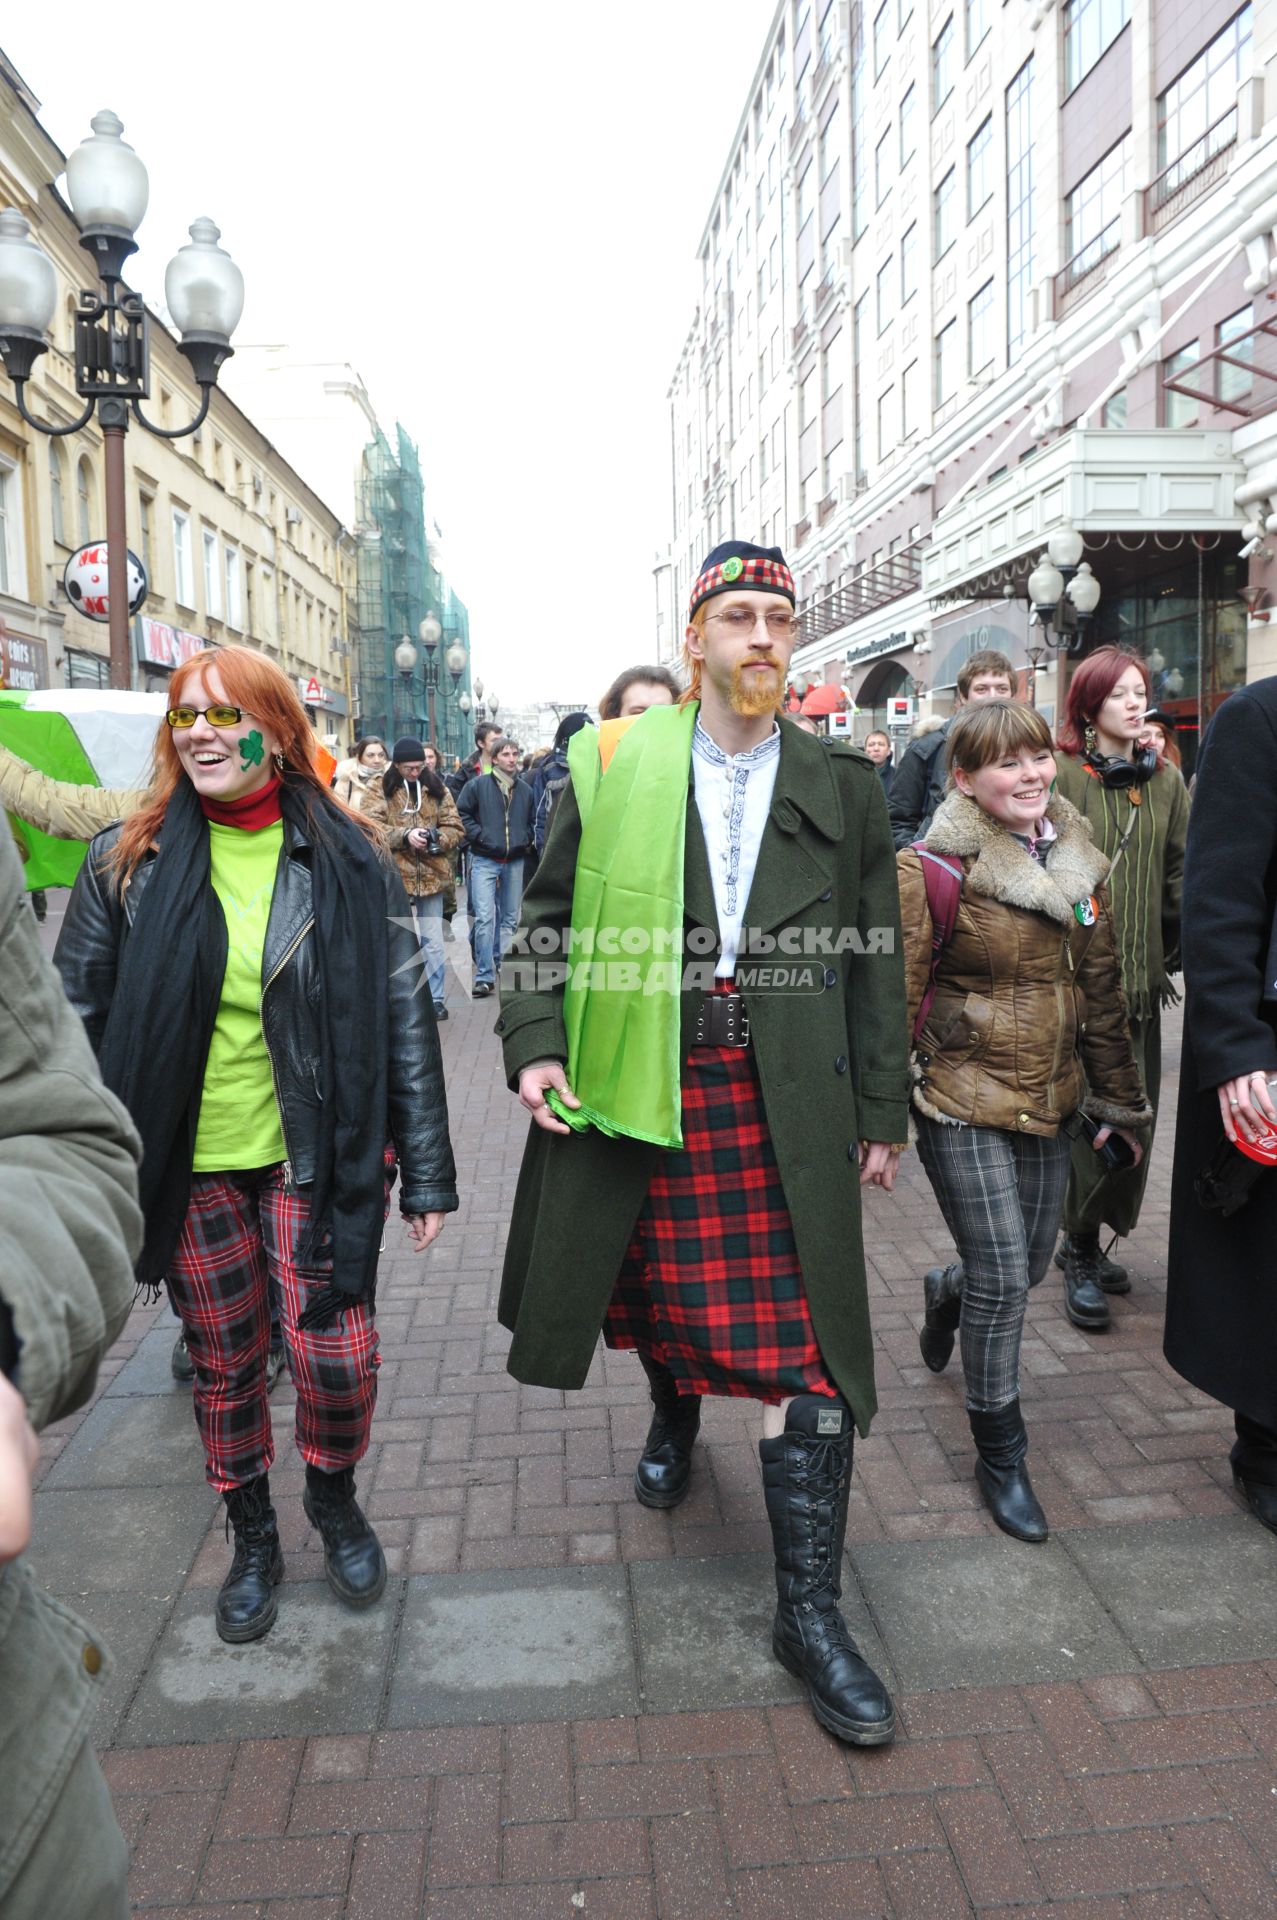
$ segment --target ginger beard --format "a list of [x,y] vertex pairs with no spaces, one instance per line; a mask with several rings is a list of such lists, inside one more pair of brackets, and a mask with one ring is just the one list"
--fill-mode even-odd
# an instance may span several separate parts
[[784,676],[779,663],[770,658],[761,662],[757,659],[735,663],[732,668],[730,690],[727,697],[731,710],[742,717],[753,718],[760,717],[779,708]]

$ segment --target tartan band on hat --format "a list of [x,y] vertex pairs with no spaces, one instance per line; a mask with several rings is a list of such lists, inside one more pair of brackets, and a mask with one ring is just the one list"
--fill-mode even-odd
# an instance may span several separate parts
[[772,592],[787,598],[792,606],[796,604],[796,595],[792,576],[780,548],[761,548],[745,542],[734,541],[720,544],[706,558],[692,589],[689,602],[689,620],[706,600],[722,592],[748,590]]

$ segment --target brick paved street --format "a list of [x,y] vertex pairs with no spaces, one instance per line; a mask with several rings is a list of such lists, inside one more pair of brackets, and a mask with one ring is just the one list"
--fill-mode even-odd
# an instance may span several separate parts
[[[919,1273],[949,1249],[915,1157],[895,1198],[872,1200],[867,1224],[882,1414],[857,1457],[847,1609],[854,1630],[897,1687],[904,1727],[894,1748],[858,1754],[825,1737],[769,1651],[770,1567],[757,1461],[758,1409],[708,1402],[692,1497],[671,1516],[640,1509],[630,1487],[646,1406],[632,1356],[600,1356],[580,1395],[521,1388],[507,1376],[493,1309],[500,1253],[525,1128],[500,1078],[493,1005],[471,1005],[454,985],[444,1043],[464,1204],[433,1253],[419,1261],[392,1221],[379,1301],[384,1360],[379,1412],[360,1483],[392,1568],[385,1602],[362,1618],[332,1600],[304,1517],[286,1382],[274,1397],[281,1456],[273,1477],[288,1564],[277,1629],[257,1647],[225,1648],[211,1630],[212,1597],[228,1559],[217,1498],[205,1487],[186,1391],[167,1374],[174,1323],[160,1310],[136,1311],[90,1409],[46,1435],[34,1559],[45,1582],[96,1623],[115,1656],[99,1717],[104,1764],[131,1847],[136,1911],[244,1920],[501,1920],[833,1916],[1075,1915],[1077,1920],[1244,1920],[1277,1912],[1277,1542],[1237,1510],[1227,1472],[1231,1417],[1169,1372],[1159,1353],[1171,1127],[1162,1130],[1141,1234],[1127,1247],[1135,1285],[1102,1338],[1069,1327],[1054,1269],[1031,1304],[1023,1383],[1035,1481],[1054,1530],[1038,1550],[1005,1540],[977,1505],[958,1367],[936,1379],[918,1361]],[[1173,1117],[1178,1024],[1171,1022],[1164,1112]]]

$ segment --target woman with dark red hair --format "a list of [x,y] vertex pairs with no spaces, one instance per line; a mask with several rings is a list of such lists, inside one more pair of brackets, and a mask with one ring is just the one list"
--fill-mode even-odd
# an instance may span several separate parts
[[385,1555],[355,1499],[354,1467],[368,1447],[380,1357],[372,1305],[394,1159],[402,1172],[401,1208],[418,1252],[428,1247],[457,1203],[435,1014],[420,979],[408,900],[376,827],[327,791],[314,766],[312,735],[296,692],[278,666],[245,647],[202,651],[174,672],[155,750],[156,779],[139,811],[94,839],[72,894],[55,957],[69,999],[83,1018],[107,1084],[127,1106],[143,1138],[140,1190],[147,1230],[135,1273],[141,1287],[169,1286],[195,1368],[194,1401],[209,1482],[223,1494],[235,1540],[233,1562],[216,1602],[217,1633],[230,1643],[259,1639],[273,1625],[283,1562],[267,1476],[274,1452],[265,1373],[270,1333],[269,1281],[278,1287],[286,1359],[297,1390],[296,1436],[306,1467],[304,1511],[323,1539],[328,1584],[351,1607],[372,1605],[386,1585]]
[[[1132,1040],[1155,1123],[1161,1072],[1161,1007],[1177,1000],[1171,977],[1179,968],[1180,904],[1189,805],[1182,775],[1152,748],[1139,745],[1151,699],[1151,684],[1142,658],[1110,645],[1085,657],[1070,679],[1059,736],[1057,790],[1089,820],[1095,842],[1111,861],[1109,885]],[[1147,1177],[1148,1150],[1136,1164],[1109,1172],[1084,1136],[1074,1141],[1070,1178],[1063,1214],[1064,1238],[1055,1261],[1064,1269],[1067,1318],[1084,1331],[1103,1331],[1111,1324],[1107,1295],[1130,1291],[1129,1274],[1099,1248],[1102,1227],[1123,1238],[1137,1225]]]

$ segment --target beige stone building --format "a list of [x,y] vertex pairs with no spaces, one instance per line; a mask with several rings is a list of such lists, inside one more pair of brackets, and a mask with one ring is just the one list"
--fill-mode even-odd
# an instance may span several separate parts
[[[151,585],[146,604],[132,623],[134,685],[161,689],[174,663],[209,642],[252,644],[280,662],[314,710],[317,731],[345,745],[352,706],[349,616],[353,617],[356,551],[341,522],[244,413],[218,388],[199,433],[169,441],[134,425],[126,438],[129,547],[142,559]],[[0,367],[0,667],[6,686],[108,685],[108,628],[87,618],[68,601],[62,583],[65,565],[78,546],[105,535],[102,438],[95,421],[63,438],[49,439],[22,421],[12,385]],[[60,296],[50,348],[37,362],[27,390],[27,407],[39,420],[66,426],[83,411],[75,390],[74,323],[78,289],[93,284],[93,267],[78,243],[78,228],[55,186],[66,160],[39,122],[37,101],[0,52],[0,204],[18,207],[59,274]],[[155,425],[171,430],[195,418],[200,396],[175,341],[159,319],[151,316],[151,395],[142,408]],[[150,287],[159,275],[152,266],[138,278]]]

